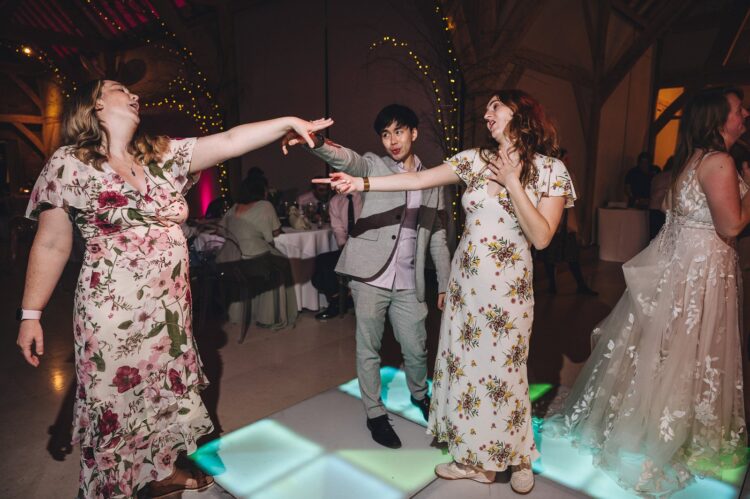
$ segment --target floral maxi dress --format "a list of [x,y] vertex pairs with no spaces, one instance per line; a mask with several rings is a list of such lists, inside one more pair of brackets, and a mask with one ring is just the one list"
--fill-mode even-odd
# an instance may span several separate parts
[[195,139],[173,140],[161,163],[152,162],[145,169],[147,193],[140,193],[104,163],[100,171],[77,160],[70,145],[57,150],[45,165],[31,195],[27,216],[35,219],[46,209],[61,207],[68,213],[86,241],[86,251],[74,294],[74,344],[77,381],[73,441],[81,443],[81,467],[79,497],[133,497],[146,483],[170,476],[177,453],[194,451],[197,437],[209,433],[213,427],[198,392],[207,384],[192,336],[191,305],[186,242],[179,224],[187,218],[188,206],[182,194],[192,184],[188,174]]
[[[509,466],[533,462],[539,455],[534,442],[526,367],[534,301],[532,286],[533,267],[529,244],[518,223],[507,191],[501,187],[497,195],[491,196],[488,190],[488,169],[478,150],[463,151],[447,161],[467,187],[461,201],[466,214],[465,228],[452,262],[433,381],[433,394],[428,429],[440,442],[446,442],[454,461],[488,470],[503,471]],[[561,161],[537,154],[534,159],[535,172],[526,192],[535,207],[544,196],[565,197],[565,207],[572,207],[575,196],[568,172]]]

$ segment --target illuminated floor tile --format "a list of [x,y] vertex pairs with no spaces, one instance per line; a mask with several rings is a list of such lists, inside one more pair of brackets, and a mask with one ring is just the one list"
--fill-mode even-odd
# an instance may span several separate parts
[[[612,499],[630,499],[638,496],[621,489],[615,481],[604,472],[593,466],[591,455],[572,446],[569,440],[540,436],[537,432],[539,420],[535,418],[535,439],[542,456],[534,463],[533,468],[539,475],[591,496]],[[742,483],[735,484],[708,478],[696,480],[694,484],[672,495],[671,498],[684,499],[701,499],[705,498],[720,499],[733,499],[739,496],[739,488]],[[744,476],[744,469],[727,470],[727,477]]]
[[[385,406],[389,412],[400,415],[406,419],[426,427],[426,423],[419,408],[412,404],[410,400],[411,395],[407,386],[404,372],[394,367],[386,366],[381,368],[381,397]],[[356,378],[338,387],[341,391],[357,398],[361,398],[358,381]],[[431,393],[432,382],[428,379],[428,393]]]
[[272,420],[263,420],[226,435],[203,446],[190,456],[204,470],[213,475],[218,483],[227,491],[239,498],[254,497],[255,492],[283,478],[324,453],[324,448],[310,441]]
[[326,455],[310,463],[292,475],[287,476],[254,495],[252,499],[280,499],[303,498],[350,499],[355,496],[359,499],[401,499],[407,497],[404,493],[373,476],[342,460],[333,455]]
[[[391,499],[413,497],[420,499],[499,498],[514,496],[506,482],[489,486],[464,480],[455,481],[437,480],[433,471],[436,464],[451,460],[446,452],[430,446],[431,439],[423,428],[426,424],[419,410],[411,404],[403,372],[386,366],[382,371],[384,402],[389,411],[409,420],[393,417],[394,426],[405,446],[398,450],[386,449],[373,442],[366,428],[356,379],[282,411],[269,418],[228,434],[202,447],[191,456],[203,469],[215,476],[217,483],[237,498],[270,499],[349,499]],[[541,420],[534,418],[535,437],[543,457],[533,464],[539,478],[531,497],[561,499],[587,496],[620,499],[636,497],[621,489],[612,478],[592,466],[590,455],[578,451],[565,439],[540,438],[537,431]],[[725,477],[735,484],[705,478],[672,496],[677,499],[736,498],[745,469],[726,469]],[[552,389],[552,385],[530,385],[530,393],[534,401]],[[507,474],[501,474],[497,481],[507,482]]]
[[435,479],[433,469],[436,463],[447,461],[451,458],[438,449],[430,447],[431,440],[422,426],[394,416],[393,424],[405,446],[397,450],[384,448],[373,441],[365,425],[365,415],[360,401],[338,390],[333,389],[277,413],[271,417],[228,434],[202,447],[191,456],[202,468],[213,475],[219,485],[238,498],[328,499],[333,497],[370,499],[411,497]]
[[[410,402],[410,395],[403,370],[389,366],[381,367],[381,397],[385,406],[389,412],[399,415],[411,421],[426,427],[426,423],[419,409]],[[532,403],[554,388],[550,384],[531,384],[529,388],[530,396]],[[358,398],[362,398],[357,378],[339,386],[340,391]],[[428,379],[428,393],[432,393],[432,381]]]
[[451,461],[450,457],[446,452],[433,448],[420,450],[401,449],[396,455],[397,459],[392,452],[381,450],[341,450],[337,454],[344,459],[355,464],[364,470],[399,489],[406,492],[418,490],[428,483],[435,479],[434,468],[437,464]]

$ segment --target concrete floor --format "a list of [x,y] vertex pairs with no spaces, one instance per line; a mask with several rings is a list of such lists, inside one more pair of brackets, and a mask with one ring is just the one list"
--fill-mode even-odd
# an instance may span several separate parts
[[[5,478],[0,484],[0,498],[46,498],[73,497],[77,491],[78,449],[69,454],[59,452],[65,442],[72,411],[70,392],[73,379],[71,318],[73,290],[77,269],[73,263],[67,269],[45,313],[45,355],[39,368],[35,369],[25,364],[15,344],[17,325],[11,318],[21,300],[24,262],[11,263],[5,258],[0,260],[0,316],[4,317],[0,348],[0,393],[4,402],[0,406],[0,476]],[[243,345],[237,344],[238,328],[210,319],[198,336],[201,353],[212,386],[206,394],[206,402],[224,434],[284,410],[333,388],[355,377],[354,354],[354,318],[352,314],[325,322],[316,321],[311,312],[303,312],[294,328],[276,332],[252,327]],[[600,292],[598,297],[575,295],[571,275],[562,267],[558,274],[558,295],[548,294],[543,270],[537,268],[535,326],[531,342],[529,367],[530,381],[570,385],[589,354],[589,334],[593,326],[606,315],[622,293],[624,285],[619,264],[602,262],[590,257],[583,267],[591,286]],[[437,344],[438,310],[432,309],[428,321],[428,346],[433,360]],[[386,364],[399,366],[398,346],[390,335],[384,343],[383,356]],[[473,495],[471,484],[459,484],[451,497],[499,497],[506,494],[488,495],[486,486]],[[450,497],[451,490],[426,489],[420,497]],[[533,493],[528,497],[555,497],[553,484]],[[750,293],[745,292],[745,324],[749,324]],[[199,497],[227,497],[219,489]],[[362,413],[357,424],[362,427],[363,438],[368,439]],[[750,283],[750,275],[745,271],[745,281]]]

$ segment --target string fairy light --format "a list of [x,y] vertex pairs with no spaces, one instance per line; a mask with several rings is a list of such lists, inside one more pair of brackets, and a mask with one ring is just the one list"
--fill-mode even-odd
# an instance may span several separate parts
[[[436,68],[433,68],[405,42],[392,35],[385,35],[370,44],[370,52],[386,47],[398,49],[404,53],[413,63],[418,75],[427,83],[432,91],[432,96],[435,113],[436,129],[439,133],[443,151],[446,156],[452,156],[458,153],[462,147],[462,120],[463,104],[461,98],[461,89],[462,79],[460,67],[455,52],[450,34],[456,27],[454,21],[444,13],[440,0],[435,0],[435,15],[440,19],[442,30],[445,35],[446,48],[444,53],[440,55],[442,62],[446,65],[436,75]],[[452,217],[455,222],[459,222],[461,189],[457,189],[452,203]],[[458,238],[464,227],[460,227],[457,231]]]
[[[178,43],[177,35],[168,29],[166,22],[161,19],[159,14],[151,5],[147,11],[133,3],[130,8],[137,8],[144,19],[151,18],[161,31],[160,37],[148,36],[144,40],[147,46],[164,51],[180,62],[183,75],[196,75],[191,79],[182,77],[179,73],[167,83],[167,95],[157,99],[141,102],[143,109],[168,109],[180,112],[191,119],[202,134],[218,133],[225,130],[225,121],[218,104],[208,88],[208,81],[193,59],[193,53],[186,47]],[[110,27],[113,34],[123,33],[122,26],[106,14],[91,0],[86,0],[87,4],[96,15]],[[220,195],[226,198],[229,194],[228,177],[226,165],[222,163],[218,165],[218,178]]]

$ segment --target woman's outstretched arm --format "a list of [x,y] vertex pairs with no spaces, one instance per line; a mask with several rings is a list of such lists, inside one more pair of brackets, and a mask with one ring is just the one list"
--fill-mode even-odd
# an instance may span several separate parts
[[[412,191],[459,183],[460,179],[449,164],[444,163],[438,166],[417,172],[410,172],[384,176],[368,177],[369,191]],[[365,178],[352,176],[342,172],[335,172],[330,174],[330,179],[312,179],[313,183],[330,183],[332,188],[338,192],[346,194],[352,192],[365,190]]]
[[239,125],[223,132],[198,138],[193,152],[190,169],[191,173],[200,171],[264,146],[280,139],[290,131],[294,131],[307,140],[310,146],[314,145],[310,134],[328,127],[334,123],[332,119],[322,119],[314,121],[308,121],[294,117],[283,117],[270,120]]

